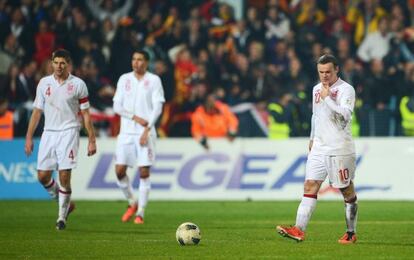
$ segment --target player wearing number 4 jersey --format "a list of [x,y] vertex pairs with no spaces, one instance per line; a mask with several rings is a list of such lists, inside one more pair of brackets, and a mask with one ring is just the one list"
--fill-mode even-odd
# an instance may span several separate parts
[[278,232],[283,236],[302,242],[305,238],[305,231],[312,214],[316,206],[318,190],[327,176],[331,186],[340,190],[344,198],[345,204],[345,215],[347,232],[337,241],[342,244],[356,243],[357,199],[353,182],[356,165],[355,150],[351,132],[351,119],[355,101],[355,92],[353,87],[337,76],[339,68],[336,58],[331,55],[324,55],[316,62],[320,81],[313,89],[313,105],[312,126],[304,187],[304,194],[297,211],[296,224],[292,226],[277,226]]
[[[38,178],[40,182],[48,192],[50,196],[58,201],[59,207],[58,217],[56,225],[57,230],[61,230],[65,228],[68,215],[74,210],[75,205],[71,200],[71,172],[76,166],[78,154],[80,123],[78,116],[80,110],[89,139],[88,148],[88,157],[96,153],[95,135],[91,121],[89,111],[88,92],[85,83],[79,78],[74,76],[69,73],[69,64],[71,60],[69,52],[62,49],[54,52],[52,58],[53,74],[45,77],[41,79],[38,85],[34,103],[34,107],[27,131],[25,147],[25,154],[30,155],[33,150],[33,143],[32,138],[43,111],[45,119],[44,129],[39,146],[37,166],[38,174]],[[59,184],[52,177],[53,170],[57,170],[59,174]]]

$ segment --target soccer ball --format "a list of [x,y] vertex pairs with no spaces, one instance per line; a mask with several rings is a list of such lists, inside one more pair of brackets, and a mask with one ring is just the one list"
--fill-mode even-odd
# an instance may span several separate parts
[[201,232],[199,228],[196,224],[189,222],[185,222],[178,227],[176,233],[176,239],[179,244],[183,246],[186,245],[196,245],[200,242],[201,238]]

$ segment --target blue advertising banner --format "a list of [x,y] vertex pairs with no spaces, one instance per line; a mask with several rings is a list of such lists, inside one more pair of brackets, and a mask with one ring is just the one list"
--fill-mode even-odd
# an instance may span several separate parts
[[37,149],[39,141],[35,139],[34,144],[35,148],[33,154],[29,157],[26,156],[24,152],[24,144],[25,142],[22,138],[17,140],[9,141],[0,141],[0,195],[0,199],[48,199],[48,194],[38,182],[37,177],[36,163],[37,157]]
[[[296,138],[275,141],[262,138],[238,138],[233,143],[223,139],[211,140],[211,148],[207,151],[191,138],[173,139],[169,138],[157,140],[155,164],[151,168],[151,199],[160,200],[286,200],[299,199],[303,191],[308,142],[308,138]],[[413,168],[412,159],[414,155],[414,138],[358,138],[356,142],[357,168],[354,182],[359,199],[414,200],[410,179]],[[81,138],[77,166],[72,172],[71,182],[73,199],[114,200],[123,199],[123,195],[117,185],[115,170],[115,158],[116,138],[98,139],[98,153],[91,157],[87,157],[87,138]],[[0,199],[49,199],[48,194],[37,180],[36,166],[38,143],[36,139],[34,153],[28,158],[24,153],[24,140],[0,141]],[[321,199],[342,199],[339,190],[331,187],[327,181],[323,185],[317,197]],[[136,191],[139,184],[139,174],[136,167],[127,171],[134,187]]]

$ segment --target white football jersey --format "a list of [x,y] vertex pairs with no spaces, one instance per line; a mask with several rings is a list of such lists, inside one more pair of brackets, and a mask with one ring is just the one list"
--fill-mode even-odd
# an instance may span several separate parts
[[[139,80],[135,76],[133,71],[122,75],[118,81],[115,95],[113,100],[120,103],[126,112],[131,114],[131,118],[121,117],[121,122],[120,133],[125,134],[142,134],[144,127],[132,120],[132,114],[142,118],[147,121],[149,121],[155,103],[165,102],[164,93],[161,80],[158,76],[150,72],[146,72],[144,76]],[[155,128],[152,127],[151,134],[156,135]]]
[[78,115],[80,109],[85,109],[89,108],[88,93],[87,87],[83,80],[75,76],[71,75],[61,84],[58,83],[53,74],[41,79],[37,87],[36,96],[34,103],[34,107],[43,110],[45,117],[45,121],[44,130],[60,131],[76,127],[80,127],[80,123]]
[[320,95],[322,84],[320,83],[313,88],[313,104],[312,109],[313,113],[312,118],[313,137],[311,136],[313,140],[313,144],[311,152],[314,154],[333,155],[346,155],[355,153],[354,142],[352,138],[351,125],[352,117],[355,101],[355,92],[353,87],[339,78],[330,88],[330,95],[323,100]]

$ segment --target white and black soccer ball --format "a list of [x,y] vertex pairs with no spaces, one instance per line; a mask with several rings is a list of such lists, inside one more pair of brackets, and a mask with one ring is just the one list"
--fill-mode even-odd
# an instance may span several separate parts
[[201,238],[201,232],[199,228],[196,224],[189,222],[185,222],[178,227],[176,233],[176,239],[179,244],[183,246],[186,245],[196,245],[200,242]]

